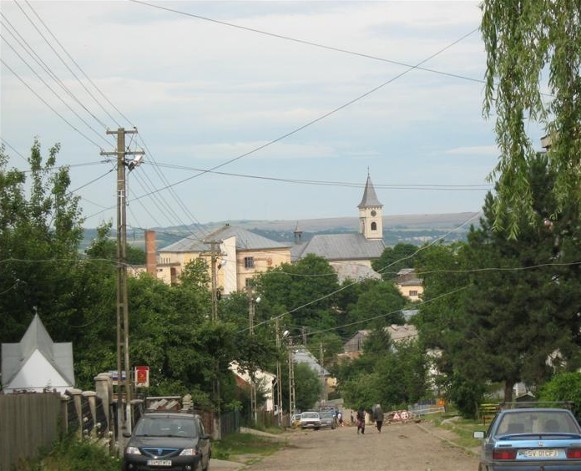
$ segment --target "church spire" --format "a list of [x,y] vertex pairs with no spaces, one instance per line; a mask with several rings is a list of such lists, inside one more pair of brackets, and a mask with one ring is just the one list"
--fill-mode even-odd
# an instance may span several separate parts
[[369,173],[368,174],[367,179],[363,195],[361,202],[358,206],[359,209],[367,208],[371,207],[378,208],[376,207],[382,208],[383,206],[379,201],[377,196],[372,182]]
[[383,206],[379,200],[376,193],[368,169],[368,175],[362,199],[358,206],[359,210],[360,224],[360,232],[367,240],[374,240],[383,239],[383,214],[382,210]]

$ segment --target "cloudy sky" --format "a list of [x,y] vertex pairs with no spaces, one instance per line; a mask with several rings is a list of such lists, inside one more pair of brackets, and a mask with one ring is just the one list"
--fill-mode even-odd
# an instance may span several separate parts
[[[26,168],[26,157],[36,135],[45,150],[58,141],[62,146],[57,162],[71,166],[72,188],[81,198],[87,228],[115,218],[116,177],[113,163],[100,154],[115,150],[116,140],[107,130],[136,127],[140,134],[126,136],[129,148],[145,150],[144,163],[129,175],[128,226],[142,228],[236,220],[293,220],[355,216],[369,171],[386,215],[447,213],[480,210],[486,191],[492,187],[486,180],[497,160],[493,121],[482,118],[485,56],[479,29],[481,12],[476,1],[353,1],[254,1],[66,1],[1,1],[1,136],[12,167]],[[540,132],[531,138],[539,143]]]

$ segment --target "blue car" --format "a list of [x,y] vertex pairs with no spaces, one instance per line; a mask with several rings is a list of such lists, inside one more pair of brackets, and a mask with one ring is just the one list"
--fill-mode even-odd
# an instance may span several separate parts
[[491,423],[487,432],[474,432],[474,437],[483,439],[479,471],[581,471],[581,427],[570,410],[558,408],[517,408],[500,410]]

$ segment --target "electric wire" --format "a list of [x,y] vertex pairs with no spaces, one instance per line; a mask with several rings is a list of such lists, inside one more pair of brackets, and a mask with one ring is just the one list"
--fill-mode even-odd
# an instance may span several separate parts
[[[49,41],[36,26],[33,21],[19,5],[20,9],[41,36],[60,60],[67,68],[69,71],[82,86],[95,102],[97,102],[110,118],[116,121],[113,117],[103,106],[95,97],[78,76],[66,63],[60,54],[52,46]],[[78,64],[66,50],[64,47],[48,27],[42,19],[29,3],[27,2],[28,5],[38,19],[69,58],[97,90],[100,94],[106,98],[101,90],[95,85],[81,68]],[[46,64],[34,51],[28,44],[24,38],[21,39],[26,43],[29,49],[28,51],[21,43],[21,45],[37,62],[47,73],[63,87],[65,86],[56,76],[50,69]],[[125,115],[107,99],[106,101],[121,115],[129,122],[129,121]],[[172,192],[174,197],[178,203],[178,205],[185,209],[186,205]],[[72,93],[67,87],[62,88],[79,103],[81,103]],[[99,133],[93,129],[94,132],[102,139],[109,144],[109,142]],[[100,123],[104,128],[108,127],[101,120]],[[162,214],[167,214],[167,212],[163,211]],[[171,208],[171,206],[166,204],[167,207]],[[87,126],[89,124],[84,121],[84,122]],[[38,63],[42,60],[42,64]],[[92,116],[98,120],[93,114]],[[75,112],[70,107],[68,108]],[[174,216],[177,213],[173,212]],[[81,120],[80,116],[77,115]],[[48,88],[48,84],[44,83],[46,84]],[[88,111],[86,107],[84,108]],[[156,169],[158,172],[160,171]],[[177,218],[179,219],[179,215]]]
[[[71,56],[63,45],[54,34],[36,11],[28,0],[24,0],[27,5],[54,40],[71,61],[83,75],[88,82],[92,85],[102,98],[106,100],[109,105],[121,116],[130,124],[130,120],[126,118],[104,94],[101,90],[90,78],[84,71],[75,59]],[[112,121],[116,123],[118,127],[122,127],[103,105],[88,89],[80,79],[74,75],[91,97],[92,97],[95,102],[107,115]]]
[[[6,37],[0,33],[0,38],[2,38],[4,42],[31,71],[55,96],[63,104],[97,136],[108,144],[110,144],[108,140],[92,126],[75,110],[64,100],[62,96],[53,89],[44,79],[12,45]],[[73,96],[66,86],[64,86],[60,80],[56,80],[69,95]]]
[[[97,101],[90,91],[87,89],[79,78],[63,59],[61,55],[60,55],[26,12],[18,1],[16,5],[21,11],[30,23],[61,62],[67,69],[75,78],[85,89],[89,95],[96,101]],[[89,110],[81,101],[76,98],[76,96],[69,91],[69,95],[84,109],[105,129],[107,129],[107,125]],[[31,5],[27,3],[29,6]]]
[[[170,8],[139,0],[129,0],[131,2],[166,11],[230,27],[284,40],[328,50],[347,54],[410,68],[414,68],[418,70],[482,84],[486,84],[485,80],[437,70],[423,67],[399,61],[384,58],[368,54],[331,46],[329,46],[314,42],[257,29],[243,26],[215,19]],[[477,32],[480,28],[475,28],[470,34]]]
[[[225,176],[270,181],[308,185],[356,188],[364,188],[366,184],[362,183],[317,180],[295,179],[236,173],[215,171],[206,169],[173,164],[157,164],[158,166],[175,169],[210,173]],[[419,190],[423,189],[432,190],[462,190],[479,191],[492,189],[492,184],[390,184],[374,183],[375,189],[394,189]]]
[[[251,150],[212,167],[208,170],[202,171],[190,177],[175,182],[170,186],[176,186],[191,180],[200,176],[228,165],[273,145],[319,122],[360,101],[409,73],[420,65],[425,63],[444,52],[465,39],[473,33],[474,31],[465,34],[458,39],[424,59],[417,64],[404,71],[357,97],[335,108],[287,133],[282,135]],[[153,193],[142,195],[138,198],[148,197],[169,187],[165,186]]]
[[[323,295],[315,299],[304,304],[289,310],[271,319],[255,324],[255,327],[274,321],[272,320],[280,319],[286,315],[289,315],[311,305],[328,298],[346,289],[356,285],[364,281],[365,278],[362,279],[353,281],[354,282],[345,285],[325,295]],[[380,274],[395,264],[412,258],[419,253],[444,239],[446,235],[448,235],[466,225],[483,213],[479,212],[469,218],[456,227],[452,229],[446,234],[419,248],[414,253],[400,259],[389,264],[377,271]],[[239,333],[244,332],[249,329],[247,328],[239,331]]]
[[76,132],[96,147],[102,150],[102,147],[89,137],[80,130],[69,121],[51,105],[42,97],[27,83],[22,79],[18,73],[14,70],[0,57],[0,62],[27,88],[41,101],[53,112],[70,127]]

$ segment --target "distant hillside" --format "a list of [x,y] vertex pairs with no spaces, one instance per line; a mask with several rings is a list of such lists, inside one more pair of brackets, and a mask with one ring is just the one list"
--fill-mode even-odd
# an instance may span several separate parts
[[[192,234],[196,237],[201,238],[226,224],[247,229],[274,240],[282,242],[294,242],[294,231],[297,225],[302,232],[302,241],[310,240],[315,234],[351,233],[359,231],[359,219],[355,217],[335,218],[300,220],[278,220],[274,221],[254,220],[242,220],[223,222],[213,222],[201,225],[191,225],[186,228],[180,227],[152,228],[156,233],[157,245],[158,249],[165,247],[178,240]],[[393,216],[384,216],[383,220],[384,230],[384,240],[387,245],[392,246],[398,243],[408,243],[419,245],[443,237],[447,241],[465,240],[470,224],[477,226],[479,222],[478,213],[472,212],[462,213],[401,215]],[[144,240],[143,231],[129,229],[127,235],[129,243],[138,247],[144,247]],[[84,250],[96,236],[96,229],[86,229],[82,249]]]

